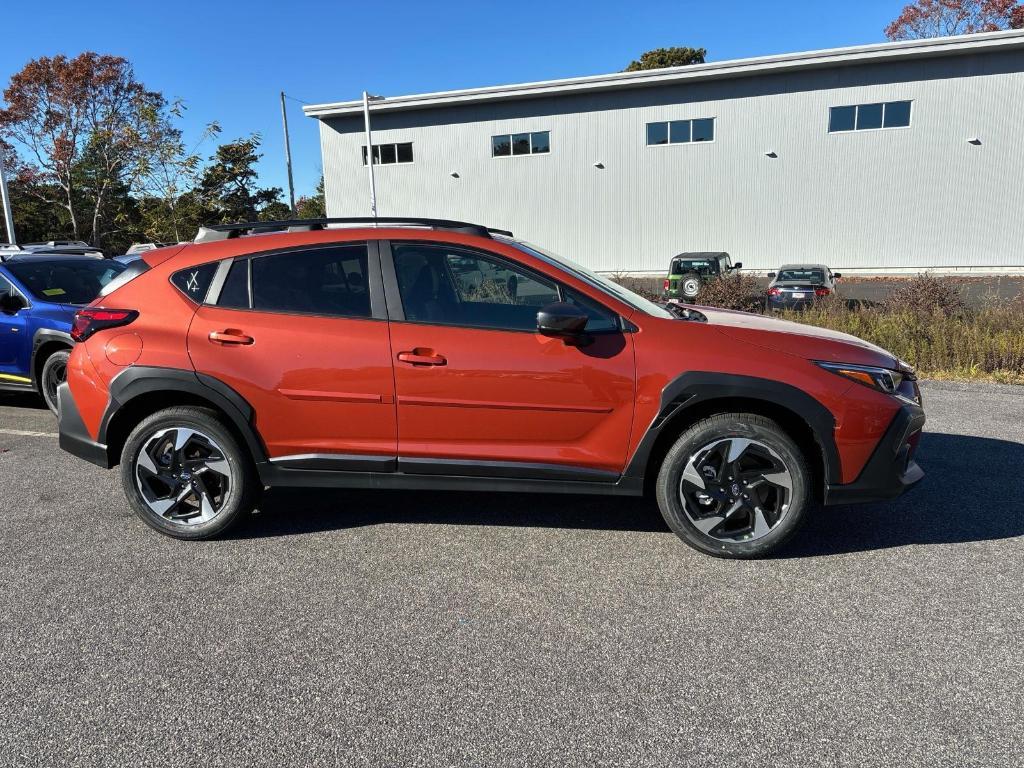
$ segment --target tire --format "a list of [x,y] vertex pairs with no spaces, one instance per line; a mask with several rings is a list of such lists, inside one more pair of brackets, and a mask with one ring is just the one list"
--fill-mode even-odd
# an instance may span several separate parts
[[223,533],[254,509],[261,489],[253,460],[214,410],[196,407],[173,407],[154,413],[137,425],[126,441],[121,458],[121,478],[125,494],[132,508],[147,525],[171,537],[188,540],[207,539]]
[[682,296],[691,299],[696,297],[700,290],[701,284],[701,280],[699,275],[695,273],[686,273],[679,279],[679,290]]
[[61,349],[51,354],[44,362],[40,372],[39,381],[39,390],[41,395],[49,408],[55,415],[59,415],[57,396],[57,388],[66,380],[67,370],[67,365],[71,352],[67,349]]
[[806,459],[794,441],[771,419],[751,413],[726,413],[709,417],[688,428],[676,441],[663,460],[656,482],[657,501],[666,523],[688,545],[706,554],[726,558],[753,558],[765,556],[779,547],[797,531],[810,504],[811,476]]

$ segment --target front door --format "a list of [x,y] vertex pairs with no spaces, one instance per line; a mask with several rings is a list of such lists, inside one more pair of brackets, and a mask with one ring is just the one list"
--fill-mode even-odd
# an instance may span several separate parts
[[[0,311],[0,384],[31,384],[28,369],[28,348],[31,342],[26,339],[27,330],[26,317],[28,309],[24,308],[12,314]],[[4,276],[0,274],[0,296],[16,294],[14,287]]]
[[375,243],[345,243],[235,259],[214,305],[202,305],[189,328],[189,352],[197,371],[215,377],[240,393],[255,408],[256,427],[272,458],[291,466],[346,470],[393,470],[397,450],[393,378],[388,329],[380,286],[380,272]]
[[[601,480],[615,478],[624,467],[634,403],[634,364],[631,337],[619,329],[619,318],[603,307],[497,255],[447,245],[394,242],[391,247],[397,289],[403,318],[390,323],[397,401],[400,468],[406,472],[421,472]],[[593,343],[579,347],[536,332],[536,313],[542,306],[561,299],[575,302],[587,309]]]

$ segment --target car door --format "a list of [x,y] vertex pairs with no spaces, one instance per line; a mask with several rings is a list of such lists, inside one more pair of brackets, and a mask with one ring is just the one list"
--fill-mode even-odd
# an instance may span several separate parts
[[345,470],[393,471],[397,449],[393,378],[388,331],[376,244],[363,242],[300,248],[234,259],[221,288],[198,309],[188,332],[189,352],[197,372],[217,378],[237,391],[253,406],[258,431],[272,459],[294,467]]
[[[0,310],[0,384],[31,384],[28,359],[30,342],[28,338],[27,315],[30,310],[27,306],[11,314]],[[22,295],[4,275],[0,274],[0,296],[9,295]]]
[[[497,254],[436,243],[394,242],[381,247],[394,357],[399,443],[399,468],[405,472],[599,480],[615,478],[623,469],[633,412],[635,369],[631,336],[623,332],[620,318],[599,304]],[[536,330],[536,311],[561,297],[582,306],[590,317],[591,342],[581,346],[541,335]]]

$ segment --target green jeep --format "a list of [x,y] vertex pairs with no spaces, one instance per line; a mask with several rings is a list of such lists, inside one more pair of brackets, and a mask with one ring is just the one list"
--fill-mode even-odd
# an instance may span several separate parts
[[695,298],[703,284],[736,269],[742,269],[742,263],[732,264],[729,254],[724,252],[684,252],[672,258],[668,274],[663,285],[663,298],[690,299]]

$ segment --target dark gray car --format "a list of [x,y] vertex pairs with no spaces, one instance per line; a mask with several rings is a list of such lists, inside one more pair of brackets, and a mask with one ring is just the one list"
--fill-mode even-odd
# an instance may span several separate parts
[[833,273],[828,266],[820,264],[789,264],[781,266],[778,272],[769,272],[768,276],[771,280],[767,293],[767,305],[769,309],[800,309],[809,306],[818,300],[834,293],[836,288],[836,280],[842,277],[840,273]]

